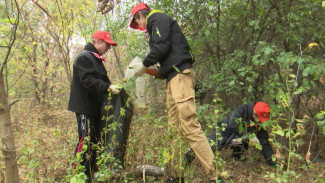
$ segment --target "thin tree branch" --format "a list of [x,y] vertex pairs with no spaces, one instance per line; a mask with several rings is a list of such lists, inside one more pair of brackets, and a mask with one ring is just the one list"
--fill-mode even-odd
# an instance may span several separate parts
[[[9,42],[8,49],[6,56],[5,55],[4,61],[0,69],[0,75],[2,75],[4,70],[6,66],[8,61],[9,61],[9,56],[12,48],[16,40],[16,37],[18,26],[20,19],[20,9],[19,11],[17,0],[14,0],[16,5],[17,13],[17,18],[16,18],[14,23],[12,23],[10,24],[13,25],[12,32],[11,30],[12,34],[10,35],[10,39],[8,39],[12,42]],[[7,14],[8,20],[11,22],[10,19],[9,10],[8,5],[9,7],[7,0],[5,2],[5,3]]]
[[55,21],[54,19],[49,12],[42,6],[37,2],[39,0],[32,0],[34,4],[40,8],[54,23]]
[[9,110],[10,110],[12,105],[13,105],[20,100],[16,99],[12,101],[11,101],[9,105]]
[[18,78],[19,79],[16,79],[14,83],[9,87],[8,86],[8,91],[21,79],[19,78],[23,78],[22,77],[25,72],[27,68],[26,66],[23,72],[22,72]]
[[315,183],[318,179],[318,178],[322,177],[322,176],[325,172],[324,170],[323,174],[322,172],[313,183]]

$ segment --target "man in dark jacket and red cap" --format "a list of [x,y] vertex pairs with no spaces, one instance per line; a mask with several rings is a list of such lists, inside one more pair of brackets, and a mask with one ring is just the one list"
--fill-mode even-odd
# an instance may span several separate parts
[[[92,176],[91,178],[95,166],[96,154],[94,150],[91,146],[97,143],[99,139],[100,110],[103,103],[107,98],[107,95],[109,91],[115,94],[120,93],[120,88],[117,86],[112,84],[107,76],[107,72],[103,63],[106,59],[102,56],[112,47],[117,45],[112,39],[110,33],[105,31],[97,31],[92,35],[93,41],[85,46],[83,51],[77,55],[73,63],[73,76],[71,85],[70,100],[69,98],[68,110],[76,113],[78,129],[79,143],[78,143],[74,154],[76,158],[81,156],[81,165],[85,166],[85,173],[87,177],[87,182],[91,182]],[[87,152],[81,154],[85,138],[87,138],[88,145],[87,148]],[[78,162],[75,162],[73,166],[76,168]]]
[[[177,22],[170,17],[158,10],[152,10],[144,3],[138,4],[131,10],[132,18],[130,25],[131,28],[138,29],[148,33],[150,51],[143,61],[144,62],[133,65],[136,76],[140,76],[146,72],[148,67],[153,65],[159,62],[160,66],[157,75],[161,78],[167,80],[167,106],[169,119],[168,122],[170,127],[182,133],[200,161],[211,181],[216,181],[215,170],[213,163],[214,155],[198,120],[196,109],[194,89],[194,79],[195,77],[193,67],[194,59],[187,41],[180,28]],[[178,180],[171,178],[168,182],[177,182]]]
[[[210,133],[209,138],[215,142],[212,148],[213,151],[220,150],[225,147],[231,144],[231,148],[234,150],[232,156],[236,159],[240,159],[245,150],[249,147],[247,141],[236,141],[235,139],[239,139],[246,134],[251,133],[255,133],[258,140],[262,148],[262,153],[267,163],[272,166],[275,166],[275,162],[272,160],[273,151],[271,146],[268,140],[268,136],[267,131],[260,125],[264,122],[269,120],[270,112],[270,107],[264,102],[249,102],[251,103],[241,105],[234,109],[229,116],[225,119],[218,123],[218,131],[220,132],[221,138],[220,140],[217,140],[216,135],[216,128]],[[186,154],[187,161],[191,162],[194,157],[191,151]]]

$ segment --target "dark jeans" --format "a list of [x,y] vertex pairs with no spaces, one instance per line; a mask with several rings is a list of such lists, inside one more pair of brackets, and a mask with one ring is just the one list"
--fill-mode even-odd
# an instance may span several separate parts
[[[233,139],[240,138],[240,136],[235,134],[236,133],[231,132],[229,128],[227,128],[227,122],[225,121],[223,121],[218,124],[218,128],[220,131],[220,136],[222,137],[221,139],[217,141],[216,134],[216,129],[213,129],[211,133],[208,135],[208,139],[214,141],[212,142],[216,142],[211,147],[214,153],[217,149],[219,150],[230,145],[230,148],[233,149],[233,153],[232,156],[241,156],[248,148],[248,141],[244,140],[243,139],[242,144],[236,144],[238,145],[231,144],[231,142]],[[225,130],[223,131],[221,130],[224,126]]]
[[222,139],[221,139],[217,141],[216,131],[215,127],[209,135],[208,134],[208,139],[213,141],[214,143],[211,147],[214,153],[217,149],[220,150],[224,147],[225,147],[230,143],[233,138],[235,138],[235,134],[234,134],[227,128],[223,131],[220,130],[222,129],[222,125],[220,124],[218,124],[218,128],[221,132],[220,133]]
[[[239,138],[239,136],[238,136],[233,133],[227,128],[225,130],[220,132],[220,136],[223,137],[219,140],[217,140],[216,131],[216,129],[213,129],[211,133],[207,136],[209,141],[211,140],[215,143],[211,146],[212,151],[215,152],[218,148],[218,151],[225,147],[226,147],[231,143],[232,139]],[[242,141],[242,144],[235,145],[231,145],[230,148],[233,149],[232,157],[237,158],[235,159],[240,159],[242,154],[248,149],[248,142],[246,141]],[[193,150],[191,149],[190,151],[186,153],[185,157],[188,164],[189,164],[194,160],[195,156]],[[222,122],[218,124],[219,130],[221,130],[223,125],[222,126]]]
[[[85,166],[85,173],[89,178],[94,171],[96,164],[96,151],[92,146],[93,144],[97,144],[99,140],[99,126],[100,120],[99,118],[81,114],[76,114],[78,129],[78,131],[79,141],[75,150],[74,155],[76,158],[77,153],[81,153],[84,144],[86,143],[87,145],[87,149],[82,155],[82,159],[80,163],[81,165]],[[72,165],[76,168],[78,162],[76,162]],[[86,137],[88,137],[88,141],[84,141]]]

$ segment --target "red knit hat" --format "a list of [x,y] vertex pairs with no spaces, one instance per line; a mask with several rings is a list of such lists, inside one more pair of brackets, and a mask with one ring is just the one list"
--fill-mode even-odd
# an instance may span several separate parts
[[[132,8],[131,12],[132,16],[132,18],[129,26],[134,29],[139,29],[139,28],[135,22],[134,21],[134,17],[137,12],[141,10],[146,9],[150,11],[152,10],[148,7],[148,5],[144,3],[140,3],[138,4]],[[144,30],[142,29],[140,28],[140,30]]]
[[113,46],[117,46],[117,45],[111,38],[111,36],[109,32],[103,31],[97,31],[93,34],[92,38],[102,39],[103,40],[107,43]]
[[257,102],[254,107],[254,110],[261,124],[262,123],[265,121],[268,121],[269,120],[270,112],[270,107],[264,102]]

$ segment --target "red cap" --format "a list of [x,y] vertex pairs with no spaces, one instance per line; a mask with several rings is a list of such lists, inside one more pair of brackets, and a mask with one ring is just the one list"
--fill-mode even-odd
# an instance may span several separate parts
[[270,112],[270,107],[264,102],[257,102],[254,107],[254,110],[261,124],[262,123],[265,121],[268,121],[269,120]]
[[93,34],[92,38],[102,39],[103,40],[107,43],[113,46],[117,46],[117,45],[111,38],[111,36],[109,32],[103,31],[97,31]]
[[132,8],[131,12],[132,16],[132,18],[129,26],[134,29],[138,29],[142,30],[144,29],[139,28],[135,22],[134,21],[134,16],[137,12],[141,10],[146,9],[150,11],[152,10],[150,9],[149,9],[148,5],[144,3],[140,3],[138,4]]

